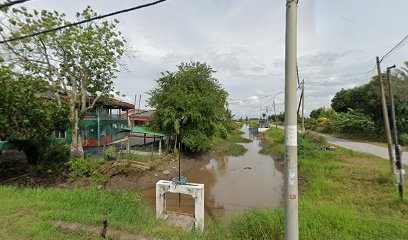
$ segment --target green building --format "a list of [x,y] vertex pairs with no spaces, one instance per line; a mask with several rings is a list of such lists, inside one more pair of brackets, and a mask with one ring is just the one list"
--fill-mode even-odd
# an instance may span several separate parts
[[[130,127],[129,122],[129,110],[134,109],[134,105],[129,103],[114,99],[112,99],[109,104],[103,103],[98,104],[93,110],[87,112],[84,118],[80,123],[80,134],[83,146],[84,147],[94,147],[106,145],[124,138],[128,135],[120,130]],[[69,129],[65,131],[55,131],[55,135],[56,141],[64,141],[70,144],[71,140],[70,131]]]

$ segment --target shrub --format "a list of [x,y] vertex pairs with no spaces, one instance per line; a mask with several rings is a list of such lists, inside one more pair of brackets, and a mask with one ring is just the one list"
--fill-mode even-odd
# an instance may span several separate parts
[[399,139],[399,144],[402,145],[408,145],[408,134],[404,133],[402,134],[400,134]]
[[109,160],[115,160],[116,158],[116,153],[117,155],[116,148],[113,146],[109,146],[105,151],[105,155],[108,161]]
[[102,159],[95,159],[91,158],[87,159],[73,158],[66,164],[71,172],[71,177],[89,177],[96,173],[95,172],[101,165],[105,163],[106,162]]
[[220,124],[217,124],[215,127],[215,136],[223,139],[227,139],[228,137],[228,133],[227,128]]
[[44,155],[43,161],[47,163],[61,163],[68,162],[70,154],[70,149],[69,145],[64,142],[60,142],[58,143],[54,143],[49,147]]
[[345,133],[362,133],[367,134],[367,132],[371,132],[374,128],[375,124],[371,117],[359,112],[357,112],[351,109],[346,113],[339,113],[333,120],[333,125],[336,131],[342,132]]
[[304,133],[299,135],[298,142],[298,153],[302,153],[303,154],[307,152],[311,152],[316,150],[317,149],[327,146],[327,142],[326,138],[314,132],[310,131],[305,131]]

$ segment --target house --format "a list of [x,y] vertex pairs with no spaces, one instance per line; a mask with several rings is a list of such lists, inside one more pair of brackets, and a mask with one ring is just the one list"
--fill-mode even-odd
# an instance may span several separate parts
[[131,122],[132,126],[142,127],[145,123],[149,121],[149,120],[152,116],[155,110],[151,109],[135,109],[129,111],[129,119]]
[[[80,123],[80,134],[83,147],[94,147],[106,145],[124,138],[127,137],[127,133],[120,132],[122,129],[130,127],[129,116],[129,110],[134,109],[134,105],[115,99],[110,99],[109,103],[103,102],[97,103],[95,108],[87,112],[84,118]],[[69,129],[65,131],[55,131],[55,135],[56,141],[64,141],[70,144],[71,140],[70,131]]]

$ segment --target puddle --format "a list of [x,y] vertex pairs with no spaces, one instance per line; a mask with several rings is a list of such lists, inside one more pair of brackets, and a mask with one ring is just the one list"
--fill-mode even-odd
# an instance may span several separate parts
[[[222,217],[241,212],[245,210],[261,208],[278,208],[282,199],[283,183],[283,176],[281,170],[277,168],[277,164],[270,156],[262,155],[258,153],[262,145],[262,140],[250,132],[247,125],[240,129],[245,132],[244,137],[254,141],[250,143],[241,143],[248,150],[245,155],[237,157],[227,156],[219,154],[212,154],[199,165],[182,174],[188,178],[188,182],[205,184],[205,212],[206,218]],[[179,194],[172,194],[168,193],[166,196],[166,210],[194,214],[194,202],[190,196],[182,195],[179,202]],[[144,190],[144,199],[155,206],[155,188]]]

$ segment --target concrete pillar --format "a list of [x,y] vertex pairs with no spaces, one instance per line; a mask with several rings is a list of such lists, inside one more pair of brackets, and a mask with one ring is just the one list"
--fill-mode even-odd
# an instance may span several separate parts
[[162,151],[162,137],[160,137],[159,142],[159,155],[161,155]]
[[194,225],[196,229],[203,231],[204,229],[204,184],[188,183],[182,185],[174,184],[172,181],[160,180],[156,183],[156,219],[165,219],[168,217],[165,213],[165,201],[164,196],[166,192],[175,193],[180,193],[190,195],[194,198],[195,202],[195,208]]

